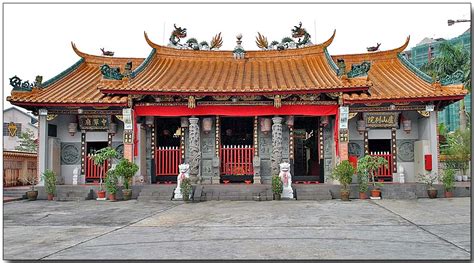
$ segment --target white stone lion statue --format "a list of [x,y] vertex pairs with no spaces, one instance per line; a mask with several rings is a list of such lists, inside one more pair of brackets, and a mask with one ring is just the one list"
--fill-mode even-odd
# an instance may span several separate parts
[[189,178],[189,164],[180,164],[179,167],[179,173],[177,177],[177,186],[174,192],[174,199],[182,199],[183,197],[181,191],[181,183],[184,178]]
[[283,187],[282,198],[287,198],[292,199],[294,198],[293,194],[292,185],[291,187],[292,182],[290,170],[290,164],[286,162],[284,162],[280,164],[280,170],[279,177],[283,184]]

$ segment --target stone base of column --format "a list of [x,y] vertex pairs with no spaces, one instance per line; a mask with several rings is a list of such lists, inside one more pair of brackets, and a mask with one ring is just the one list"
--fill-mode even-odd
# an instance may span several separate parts
[[211,184],[220,184],[220,177],[212,177],[211,180]]
[[262,184],[261,177],[259,175],[255,175],[253,179],[254,180],[253,184]]

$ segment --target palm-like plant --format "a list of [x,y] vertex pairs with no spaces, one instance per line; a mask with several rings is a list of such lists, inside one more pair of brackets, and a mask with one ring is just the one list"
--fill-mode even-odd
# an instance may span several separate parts
[[[471,57],[470,50],[461,45],[454,45],[448,42],[444,42],[439,45],[439,54],[430,62],[420,68],[435,79],[441,79],[454,73],[458,70],[460,70],[464,73],[463,82],[465,88],[470,92],[471,90]],[[459,104],[460,110],[460,127],[463,131],[467,126],[466,121],[467,120],[464,101],[462,99]]]

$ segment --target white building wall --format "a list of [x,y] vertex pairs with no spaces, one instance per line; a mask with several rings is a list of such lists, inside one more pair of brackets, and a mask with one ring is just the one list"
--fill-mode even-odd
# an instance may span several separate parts
[[[3,118],[3,122],[6,123],[14,122],[15,123],[21,123],[22,125],[21,132],[25,132],[29,128],[34,134],[34,138],[36,139],[38,135],[38,127],[32,124],[31,123],[31,116],[29,116],[25,113],[15,108],[11,109],[4,110]],[[16,134],[18,135],[13,137],[7,136],[3,136],[3,149],[8,150],[15,150],[15,147],[19,146],[18,137],[19,133]]]

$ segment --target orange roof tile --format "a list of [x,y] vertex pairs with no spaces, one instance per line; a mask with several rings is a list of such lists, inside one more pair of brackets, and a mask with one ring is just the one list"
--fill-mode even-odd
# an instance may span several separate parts
[[458,96],[463,96],[468,93],[461,85],[443,86],[436,87],[436,84],[432,84],[431,78],[411,65],[399,55],[407,46],[409,42],[409,36],[403,46],[392,50],[361,54],[337,55],[332,56],[333,60],[344,59],[347,69],[350,69],[352,64],[359,64],[365,61],[371,62],[371,67],[368,73],[368,78],[373,84],[368,91],[370,95],[364,94],[347,93],[343,95],[343,99],[347,102],[355,102],[359,100],[365,101],[371,100],[413,99]]
[[76,48],[74,44],[72,44],[74,51],[82,58],[75,65],[59,75],[58,79],[54,78],[50,81],[43,82],[44,86],[40,89],[34,88],[32,92],[18,91],[13,91],[11,95],[7,99],[13,104],[19,105],[38,104],[74,104],[100,104],[123,105],[127,103],[127,97],[122,95],[114,96],[107,96],[99,91],[97,84],[102,77],[99,66],[106,63],[114,67],[120,67],[122,70],[127,61],[131,61],[134,68],[142,63],[144,59],[140,58],[122,58],[95,56],[83,53]]
[[321,44],[303,48],[280,51],[273,50],[267,51],[247,51],[244,59],[234,59],[232,51],[204,51],[184,50],[161,46],[151,42],[145,32],[145,37],[150,46],[155,50],[148,64],[136,77],[126,81],[107,81],[99,84],[99,88],[105,93],[118,94],[126,94],[130,92],[145,94],[211,94],[222,93],[245,94],[285,93],[292,92],[312,93],[331,90],[335,91],[367,89],[370,84],[366,81],[361,80],[344,82],[336,75],[336,68],[331,68],[330,63],[333,63],[327,54],[326,47],[333,41],[335,31],[333,37]]

